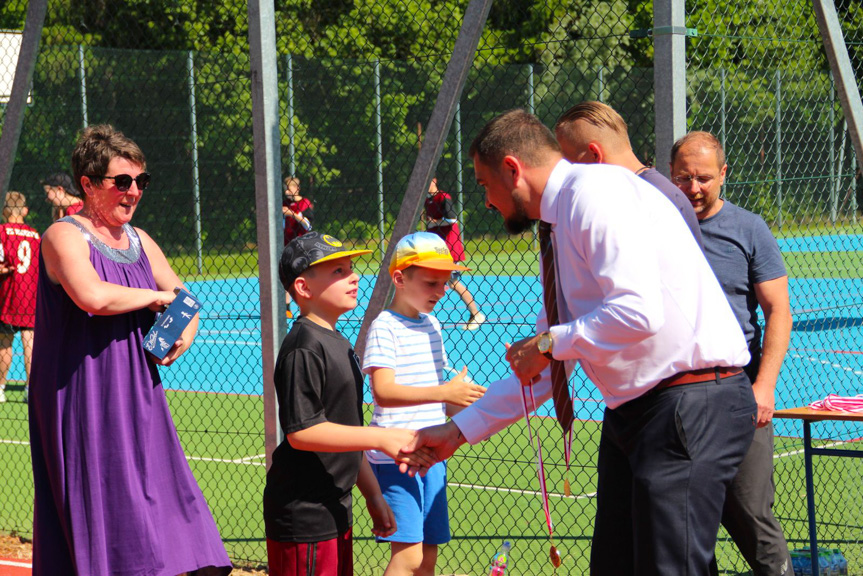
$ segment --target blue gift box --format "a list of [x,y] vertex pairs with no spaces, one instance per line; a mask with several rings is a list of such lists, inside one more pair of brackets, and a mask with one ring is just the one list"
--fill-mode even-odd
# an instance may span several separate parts
[[168,352],[173,346],[196,313],[200,310],[201,304],[197,298],[185,290],[178,288],[174,290],[177,294],[175,299],[164,312],[157,316],[156,321],[145,337],[143,347],[147,351],[159,359],[163,359]]

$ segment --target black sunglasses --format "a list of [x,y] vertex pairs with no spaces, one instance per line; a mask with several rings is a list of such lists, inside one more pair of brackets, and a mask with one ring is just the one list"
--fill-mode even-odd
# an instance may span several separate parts
[[143,172],[134,178],[127,174],[121,174],[114,176],[101,176],[89,175],[88,178],[101,179],[112,179],[119,191],[124,192],[128,191],[131,187],[133,180],[137,185],[138,189],[142,191],[148,187],[150,182],[150,174],[147,172]]

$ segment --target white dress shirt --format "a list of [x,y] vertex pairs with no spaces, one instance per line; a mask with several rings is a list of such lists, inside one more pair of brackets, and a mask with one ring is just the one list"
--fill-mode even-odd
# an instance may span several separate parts
[[[658,190],[626,169],[609,165],[574,165],[562,159],[552,171],[543,193],[540,210],[542,220],[551,223],[561,324],[551,327],[554,358],[565,361],[568,375],[577,360],[601,393],[607,406],[613,409],[646,393],[663,379],[681,372],[719,366],[745,366],[750,358],[743,333],[716,278],[678,210]],[[471,444],[487,438],[523,416],[520,382],[513,375],[489,385],[485,396],[452,418]],[[533,388],[538,406],[551,397],[550,369],[546,368]],[[537,334],[548,329],[544,306],[536,317]]]

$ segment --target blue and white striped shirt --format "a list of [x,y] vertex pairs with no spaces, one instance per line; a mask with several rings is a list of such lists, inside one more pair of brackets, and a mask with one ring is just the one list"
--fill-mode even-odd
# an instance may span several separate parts
[[[389,368],[395,371],[395,383],[399,385],[422,387],[443,385],[443,370],[447,363],[439,321],[431,315],[421,314],[416,320],[385,309],[373,322],[368,335],[362,370],[367,373],[376,368]],[[395,427],[417,430],[429,426],[446,423],[445,403],[433,403],[393,408],[383,408],[375,400],[373,416],[370,425],[388,428]],[[377,464],[392,463],[392,459],[382,452],[371,450],[366,452],[369,462]]]

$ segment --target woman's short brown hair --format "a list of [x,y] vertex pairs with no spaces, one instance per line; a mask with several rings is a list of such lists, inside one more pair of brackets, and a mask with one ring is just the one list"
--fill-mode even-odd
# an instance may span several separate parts
[[96,184],[101,183],[102,178],[107,172],[110,161],[117,157],[122,157],[146,170],[146,160],[144,154],[136,143],[109,124],[88,126],[80,134],[72,154],[72,166],[76,190],[83,198],[83,189],[81,185],[81,178],[86,175]]

